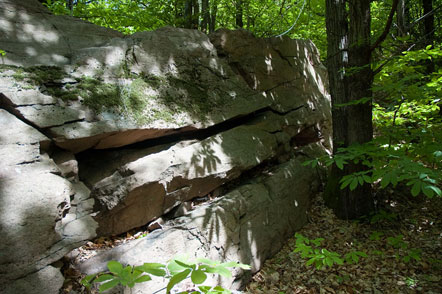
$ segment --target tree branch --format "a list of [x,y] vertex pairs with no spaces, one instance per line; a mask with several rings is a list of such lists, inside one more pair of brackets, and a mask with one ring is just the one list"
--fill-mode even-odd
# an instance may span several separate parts
[[385,28],[383,32],[379,37],[374,44],[370,49],[370,53],[371,52],[377,48],[385,39],[387,36],[391,26],[393,19],[394,13],[395,15],[396,10],[399,0],[394,0],[392,6],[389,16],[387,20]]

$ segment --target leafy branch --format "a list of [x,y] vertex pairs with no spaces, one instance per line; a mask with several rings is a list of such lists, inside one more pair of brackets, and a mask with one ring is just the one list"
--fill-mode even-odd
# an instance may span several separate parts
[[[206,280],[209,274],[217,274],[229,278],[232,276],[229,268],[240,268],[244,270],[250,270],[250,266],[235,262],[228,262],[222,263],[204,258],[199,258],[194,261],[191,261],[184,257],[173,259],[166,264],[156,263],[145,263],[140,266],[134,266],[128,265],[124,267],[119,261],[111,261],[107,263],[108,271],[106,272],[89,275],[80,281],[89,290],[94,283],[100,283],[99,290],[101,292],[114,288],[118,285],[126,286],[133,288],[136,284],[151,281],[153,276],[163,277],[169,280],[166,289],[166,293],[170,294],[172,289],[181,282],[189,278],[194,285],[198,285],[199,290],[191,291],[192,294],[200,293],[215,294],[227,294],[232,292],[220,286],[210,286],[202,285]],[[190,292],[185,291],[180,294],[186,294]]]

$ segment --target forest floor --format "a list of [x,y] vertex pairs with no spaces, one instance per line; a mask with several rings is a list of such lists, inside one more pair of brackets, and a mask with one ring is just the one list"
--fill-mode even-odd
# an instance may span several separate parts
[[[247,294],[331,294],[377,293],[381,294],[414,293],[442,294],[442,220],[440,216],[442,212],[442,198],[429,199],[424,197],[406,197],[397,195],[401,189],[397,188],[383,197],[390,200],[381,202],[378,213],[364,220],[358,221],[346,221],[337,219],[331,210],[325,207],[320,194],[315,198],[308,213],[309,222],[297,233],[311,241],[308,245],[306,240],[304,244],[318,250],[325,249],[332,254],[336,252],[343,261],[342,265],[334,263],[331,267],[325,266],[319,269],[313,265],[305,265],[309,258],[302,258],[300,252],[293,252],[296,248],[296,237],[289,239],[281,250],[272,258],[266,261],[264,266],[253,278],[242,293]],[[148,234],[148,230],[145,228],[112,238],[99,238],[80,248],[87,255],[102,249],[113,247]],[[86,293],[84,288],[80,285],[81,274],[69,267],[63,270],[67,281],[60,293]],[[407,195],[407,189],[403,189],[401,195]],[[351,262],[345,258],[346,253],[349,259],[356,259]],[[318,253],[318,261],[323,262]]]
[[[245,293],[251,294],[344,293],[430,293],[442,293],[442,220],[440,216],[442,212],[442,198],[429,199],[422,197],[400,197],[397,189],[388,193],[389,201],[382,201],[380,211],[371,217],[359,222],[339,220],[334,215],[332,211],[324,206],[321,196],[316,198],[309,212],[309,223],[297,233],[311,240],[319,238],[317,245],[312,242],[304,244],[320,250],[325,249],[339,254],[344,261],[342,265],[334,264],[330,267],[316,268],[314,264],[305,265],[309,258],[302,258],[300,252],[294,252],[297,237],[291,238],[280,252],[266,262],[262,270],[253,276],[253,280],[247,287]],[[322,263],[320,251],[317,262]],[[354,259],[353,263],[346,261],[345,254],[349,260]]]

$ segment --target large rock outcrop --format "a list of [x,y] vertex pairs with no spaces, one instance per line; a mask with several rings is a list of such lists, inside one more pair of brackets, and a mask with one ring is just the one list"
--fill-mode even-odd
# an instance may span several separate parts
[[[84,273],[100,269],[108,258],[134,263],[147,259],[167,260],[175,253],[185,251],[217,259],[236,260],[252,264],[254,272],[259,269],[263,261],[279,249],[281,243],[305,222],[305,212],[310,196],[321,186],[318,171],[300,164],[305,159],[323,154],[330,145],[330,108],[328,95],[324,87],[325,71],[319,61],[318,52],[311,42],[281,38],[259,39],[245,31],[220,30],[209,36],[197,31],[166,27],[152,32],[143,32],[128,36],[70,17],[52,15],[36,1],[0,0],[0,49],[7,51],[0,66],[0,159],[0,211],[1,233],[5,241],[0,244],[0,283],[4,293],[57,293],[64,281],[56,262],[73,249],[98,236],[119,234],[152,221],[193,198],[218,193],[217,200],[167,223],[172,227],[149,237],[99,255],[92,260],[78,266]],[[139,247],[158,254],[138,254]],[[226,281],[230,287],[237,287],[242,283]],[[138,293],[150,293],[147,289],[140,287]]]

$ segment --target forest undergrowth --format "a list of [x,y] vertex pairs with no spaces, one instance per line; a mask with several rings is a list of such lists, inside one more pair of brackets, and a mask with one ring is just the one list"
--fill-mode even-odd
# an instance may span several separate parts
[[[442,222],[440,218],[442,199],[438,197],[430,199],[424,196],[412,197],[407,190],[397,187],[393,190],[382,192],[387,200],[380,201],[378,212],[361,221],[348,221],[337,219],[332,210],[324,206],[322,198],[318,196],[314,201],[309,212],[309,223],[298,232],[296,237],[291,238],[280,252],[266,262],[261,271],[254,275],[253,280],[247,287],[245,293],[252,294],[272,294],[361,293],[442,293]],[[306,246],[311,248],[310,257],[302,258]],[[307,265],[308,260],[312,259],[313,264]]]

